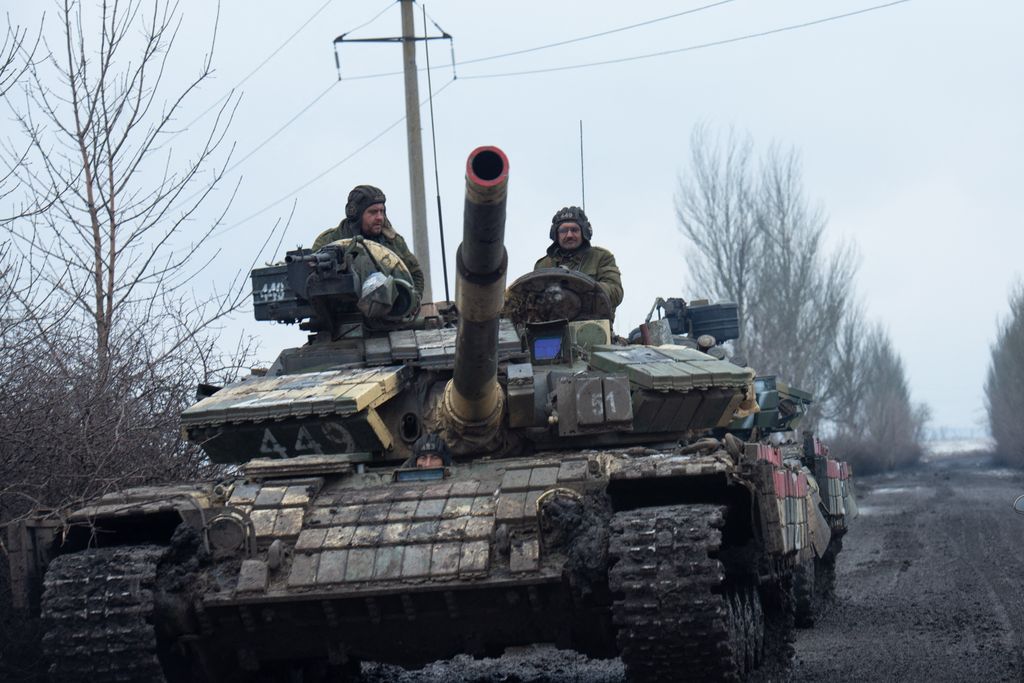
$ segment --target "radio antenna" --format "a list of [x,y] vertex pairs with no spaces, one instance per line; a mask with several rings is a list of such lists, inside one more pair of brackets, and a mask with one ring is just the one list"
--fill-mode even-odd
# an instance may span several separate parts
[[584,161],[584,148],[583,144],[584,140],[583,131],[583,121],[580,119],[579,124],[580,159],[581,175],[581,191],[582,207],[585,213],[585,184]]
[[[434,168],[436,197],[440,240],[445,297],[446,302],[451,300],[448,277],[442,207],[441,202],[436,144],[436,136],[434,118],[433,95],[429,51],[429,43],[424,45],[426,58],[430,122],[433,163]],[[425,3],[422,7],[425,32],[427,19]],[[454,68],[454,55],[453,57],[453,70]]]

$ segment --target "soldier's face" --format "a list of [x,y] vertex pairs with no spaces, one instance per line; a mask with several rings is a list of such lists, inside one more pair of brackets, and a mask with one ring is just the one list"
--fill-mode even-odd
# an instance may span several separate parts
[[557,230],[557,236],[559,247],[565,250],[572,250],[578,248],[582,243],[582,232],[580,226],[574,222],[561,223]]
[[361,221],[361,231],[364,236],[371,237],[375,237],[381,234],[385,219],[386,213],[384,203],[378,203],[369,206],[363,213]]
[[416,467],[421,468],[428,468],[443,467],[443,460],[440,455],[433,453],[425,453],[418,456],[416,460]]

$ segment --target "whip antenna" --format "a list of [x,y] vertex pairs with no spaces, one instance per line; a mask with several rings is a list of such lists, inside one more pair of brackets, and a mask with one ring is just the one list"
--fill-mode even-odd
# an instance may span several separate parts
[[581,200],[582,207],[585,213],[585,185],[584,162],[584,145],[583,126],[583,122],[581,119],[579,123],[580,159],[581,173]]
[[[433,96],[429,49],[429,43],[425,43],[426,69],[428,84],[428,94],[433,162],[435,177],[436,200],[438,217],[445,298],[446,302],[451,300],[449,289],[445,242],[443,224],[443,218],[440,193],[438,166],[436,147],[436,136],[434,120]],[[422,6],[424,26],[426,27],[427,18],[425,4]]]

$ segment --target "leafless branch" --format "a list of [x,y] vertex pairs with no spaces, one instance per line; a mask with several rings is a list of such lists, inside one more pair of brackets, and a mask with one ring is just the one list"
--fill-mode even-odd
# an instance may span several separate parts
[[774,144],[755,162],[752,141],[730,130],[726,136],[712,135],[706,126],[698,126],[691,137],[691,164],[681,177],[676,205],[679,228],[692,247],[687,258],[694,290],[739,304],[743,337],[734,346],[762,374],[773,374],[816,395],[809,421],[825,425],[849,447],[884,456],[881,467],[892,467],[905,457],[915,460],[920,454],[920,439],[928,409],[911,403],[902,362],[882,329],[868,325],[853,289],[858,257],[852,245],[841,245],[829,251],[825,245],[826,215],[805,198],[799,154]]

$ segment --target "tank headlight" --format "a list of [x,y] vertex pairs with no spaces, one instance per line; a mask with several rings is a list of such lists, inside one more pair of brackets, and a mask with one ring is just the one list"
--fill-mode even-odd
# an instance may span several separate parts
[[239,513],[233,512],[221,513],[210,521],[207,526],[207,533],[209,541],[213,549],[222,552],[236,552],[242,548],[246,539],[246,523]]

